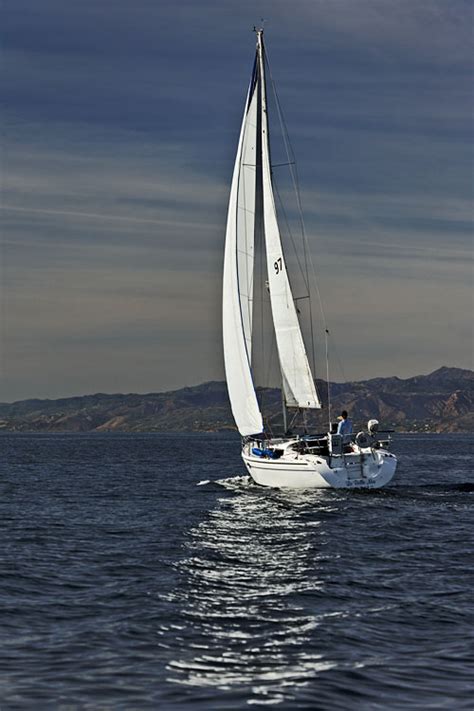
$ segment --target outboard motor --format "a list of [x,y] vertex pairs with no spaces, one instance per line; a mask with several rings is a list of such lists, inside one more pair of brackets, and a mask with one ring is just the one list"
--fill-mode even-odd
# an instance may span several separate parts
[[376,436],[379,427],[379,423],[376,419],[372,419],[368,421],[367,425],[369,434],[373,436]]

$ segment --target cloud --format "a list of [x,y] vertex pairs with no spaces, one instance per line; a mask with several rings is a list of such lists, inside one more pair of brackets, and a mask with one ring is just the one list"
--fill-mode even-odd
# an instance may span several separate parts
[[[5,259],[3,272],[4,328],[4,399],[110,390],[160,390],[222,376],[220,336],[220,289],[227,196],[254,41],[249,30],[261,14],[266,18],[270,57],[298,161],[308,235],[327,305],[329,319],[353,376],[423,373],[443,362],[469,366],[469,322],[464,304],[468,303],[471,202],[471,108],[470,5],[461,1],[324,0],[289,4],[281,0],[212,2],[87,1],[71,5],[55,0],[34,4],[20,0],[7,4],[4,14],[6,120],[2,210]],[[289,197],[289,184],[281,181],[282,196]],[[289,219],[296,219],[294,205],[288,209]]]
[[[413,64],[414,60],[420,63],[453,64],[470,60],[470,54],[472,6],[466,0],[457,0],[447,3],[442,0],[369,0],[304,0],[290,7],[284,0],[266,3],[269,20],[268,24],[269,34],[276,28],[279,37],[284,36],[289,37],[294,41],[295,35],[305,44],[309,42],[325,50],[330,47],[351,55],[356,47],[359,60],[363,53],[377,54],[380,61],[389,63],[394,61]],[[272,10],[276,10],[277,22],[272,22]],[[291,22],[292,12],[294,17],[296,21]]]

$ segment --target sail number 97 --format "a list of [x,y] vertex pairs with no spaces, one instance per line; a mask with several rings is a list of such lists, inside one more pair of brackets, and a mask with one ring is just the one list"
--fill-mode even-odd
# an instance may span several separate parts
[[276,273],[277,274],[278,274],[282,271],[283,267],[282,261],[282,257],[280,257],[274,262],[274,266]]

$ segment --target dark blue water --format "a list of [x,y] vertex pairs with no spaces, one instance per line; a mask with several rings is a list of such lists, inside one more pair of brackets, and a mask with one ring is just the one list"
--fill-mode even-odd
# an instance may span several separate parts
[[[0,483],[1,568],[0,709],[196,709],[221,711],[268,705],[284,709],[472,709],[473,555],[472,516],[474,480],[471,464],[472,436],[398,436],[393,448],[399,457],[399,472],[391,487],[380,491],[316,491],[298,494],[250,487],[240,460],[238,439],[229,435],[2,435]],[[202,479],[222,482],[196,486]]]

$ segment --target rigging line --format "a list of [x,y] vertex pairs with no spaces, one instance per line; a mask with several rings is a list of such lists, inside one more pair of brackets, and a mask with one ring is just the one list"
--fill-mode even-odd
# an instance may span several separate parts
[[273,361],[276,350],[276,339],[274,329],[271,329],[271,334],[269,348],[269,352],[267,368],[265,374],[265,365],[264,368],[264,373],[265,381],[268,387],[270,387],[271,377],[271,370],[273,365]]
[[308,260],[313,273],[318,300],[324,328],[327,328],[325,314],[316,271],[309,247],[305,226],[302,208],[296,164],[294,153],[289,136],[275,84],[271,71],[270,65],[267,56],[267,64],[274,95],[278,114],[281,125],[283,129],[283,136],[285,148],[288,160],[290,164],[290,172],[295,190],[300,222],[302,230],[303,243],[308,254]]
[[328,341],[329,331],[325,328],[325,342],[326,364],[326,373],[327,387],[328,409],[328,426],[329,424],[328,432],[331,433],[331,407],[330,386],[329,363],[329,354]]
[[[282,198],[278,186],[275,181],[272,181],[272,187],[277,196],[280,209],[280,213],[283,217],[284,223],[292,244],[302,278],[309,295],[310,293],[310,288],[309,281],[305,275],[305,271],[302,267],[295,241],[289,222]],[[273,92],[275,93],[275,89],[273,80],[271,77],[271,72],[267,56],[266,58],[266,64],[270,74]],[[294,164],[294,160],[292,163],[280,164],[281,165],[289,165]],[[275,167],[272,163],[272,168]],[[289,157],[287,151],[287,157]]]
[[306,281],[309,297],[309,312],[311,343],[313,378],[316,374],[316,365],[313,314],[310,284],[308,266],[309,261],[312,268],[324,328],[326,328],[326,321],[316,272],[311,258],[311,254],[306,233],[301,201],[295,156],[290,140],[289,135],[279,100],[268,59],[267,57],[267,65],[274,96],[283,137],[284,144],[295,193],[299,215],[302,235],[305,263]]
[[[271,69],[267,57],[267,64],[281,126],[282,126],[284,142],[291,174],[296,195],[300,220],[302,228],[302,232],[305,254],[309,254],[309,261],[314,278],[314,283],[316,290],[324,328],[327,332],[327,335],[331,335],[334,354],[337,360],[344,382],[349,382],[345,372],[333,334],[329,334],[321,295],[319,287],[319,280],[312,256],[309,247],[301,201],[301,195],[299,185],[298,168],[288,131],[274,81],[271,73]],[[373,224],[364,216],[359,212],[353,211],[365,225],[366,229],[371,232],[376,233]],[[311,298],[310,300],[310,310],[311,308]]]
[[272,439],[274,435],[274,432],[272,426],[272,419],[274,419],[276,417],[274,416],[269,415],[267,418],[267,422],[270,436],[270,439]]
[[[294,414],[290,422],[289,428],[291,431],[291,429],[294,425],[300,413],[300,409],[298,408]],[[305,412],[303,409],[303,413]]]
[[[268,362],[265,366],[265,360],[263,359],[262,369],[264,373],[262,373],[265,386],[267,389],[271,389],[271,371],[273,366],[273,362],[276,351],[276,343],[275,334],[273,329],[271,329],[270,343],[266,345],[268,345]],[[273,433],[270,422],[271,422],[271,417],[269,414],[267,418],[271,435],[273,436]]]
[[[300,272],[307,292],[307,296],[299,298],[308,298],[309,302],[309,321],[310,327],[311,349],[312,370],[313,378],[316,378],[316,365],[315,348],[314,329],[312,308],[311,289],[307,265],[307,258],[306,249],[304,249],[305,261],[305,269],[303,269],[294,238],[277,184],[273,183],[274,192],[277,196],[280,208],[280,215],[282,215],[288,234],[289,234]],[[294,299],[295,303],[298,299]]]
[[300,272],[303,279],[304,284],[309,294],[309,285],[306,280],[304,271],[301,263],[296,244],[288,219],[284,205],[277,184],[273,183],[274,192],[277,196],[280,209],[280,214],[283,218],[284,223],[292,244]]
[[[309,304],[309,313],[312,353],[313,377],[316,377],[316,365],[315,350],[314,335],[313,314],[308,263],[309,244],[307,240],[300,195],[300,192],[297,175],[297,168],[296,163],[293,163],[294,167],[294,174],[291,165],[289,166],[290,174],[292,175],[296,196],[300,219],[303,241],[303,245],[306,279],[308,286],[308,294],[310,295]],[[286,130],[286,126],[283,122],[283,135],[286,135],[289,141],[288,131]],[[277,107],[279,106],[278,97],[276,96]],[[291,147],[291,151],[293,155],[293,150]],[[297,177],[295,181],[294,175]]]
[[[270,370],[272,358],[273,346],[273,329],[270,329],[270,333],[266,333],[267,351],[266,357],[262,357],[261,367],[262,369],[262,384],[266,387],[270,387]],[[267,308],[268,311],[268,305]]]
[[[283,137],[284,144],[296,198],[300,221],[304,249],[307,287],[309,296],[311,337],[313,366],[313,373],[315,373],[315,361],[311,290],[309,281],[308,264],[310,265],[319,305],[320,312],[325,333],[326,365],[326,377],[328,392],[328,409],[329,423],[331,419],[330,383],[329,378],[329,348],[328,339],[329,333],[321,294],[319,286],[319,281],[309,245],[308,238],[306,232],[301,200],[297,167],[294,153],[273,77],[267,53],[265,58],[267,66]],[[344,379],[347,381],[334,339],[333,341],[335,354]],[[304,280],[304,273],[298,260],[300,270]],[[289,229],[290,236],[295,247],[293,236]],[[277,189],[278,198],[281,204],[281,197]]]
[[[268,400],[267,394],[263,392],[265,388],[270,388],[271,376],[271,372],[273,365],[273,360],[276,349],[275,334],[272,328],[269,335],[265,333],[264,318],[262,318],[260,326],[261,326],[261,332],[266,348],[266,355],[262,348],[261,369],[261,382],[262,388],[261,395],[262,407],[263,409],[264,398],[266,405]],[[262,284],[262,304],[261,302],[262,314],[266,310],[268,310],[269,298],[266,298],[265,292],[266,286]]]
[[306,270],[304,270],[301,262],[294,238],[278,187],[274,182],[273,186],[274,192],[277,196],[280,209],[280,215],[283,217],[284,223],[291,241],[303,283],[307,291],[306,295],[302,297],[294,298],[295,306],[297,306],[297,301],[301,299],[308,299],[309,307],[309,320],[311,345],[312,377],[316,379],[316,368],[315,345],[312,307],[311,288],[307,268],[307,261],[305,253]]
[[[308,256],[308,260],[313,274],[315,287],[318,299],[320,311],[324,328],[328,337],[329,335],[321,293],[319,287],[319,280],[309,246],[306,232],[299,185],[297,164],[285,120],[276,88],[276,85],[273,79],[269,62],[267,56],[267,64],[278,114],[281,125],[285,147],[296,196],[298,207],[300,220],[302,231],[303,243],[305,247],[305,257]],[[334,352],[344,381],[347,382],[347,378],[341,361],[334,337],[331,333]],[[310,319],[311,317],[311,297],[310,299]]]

